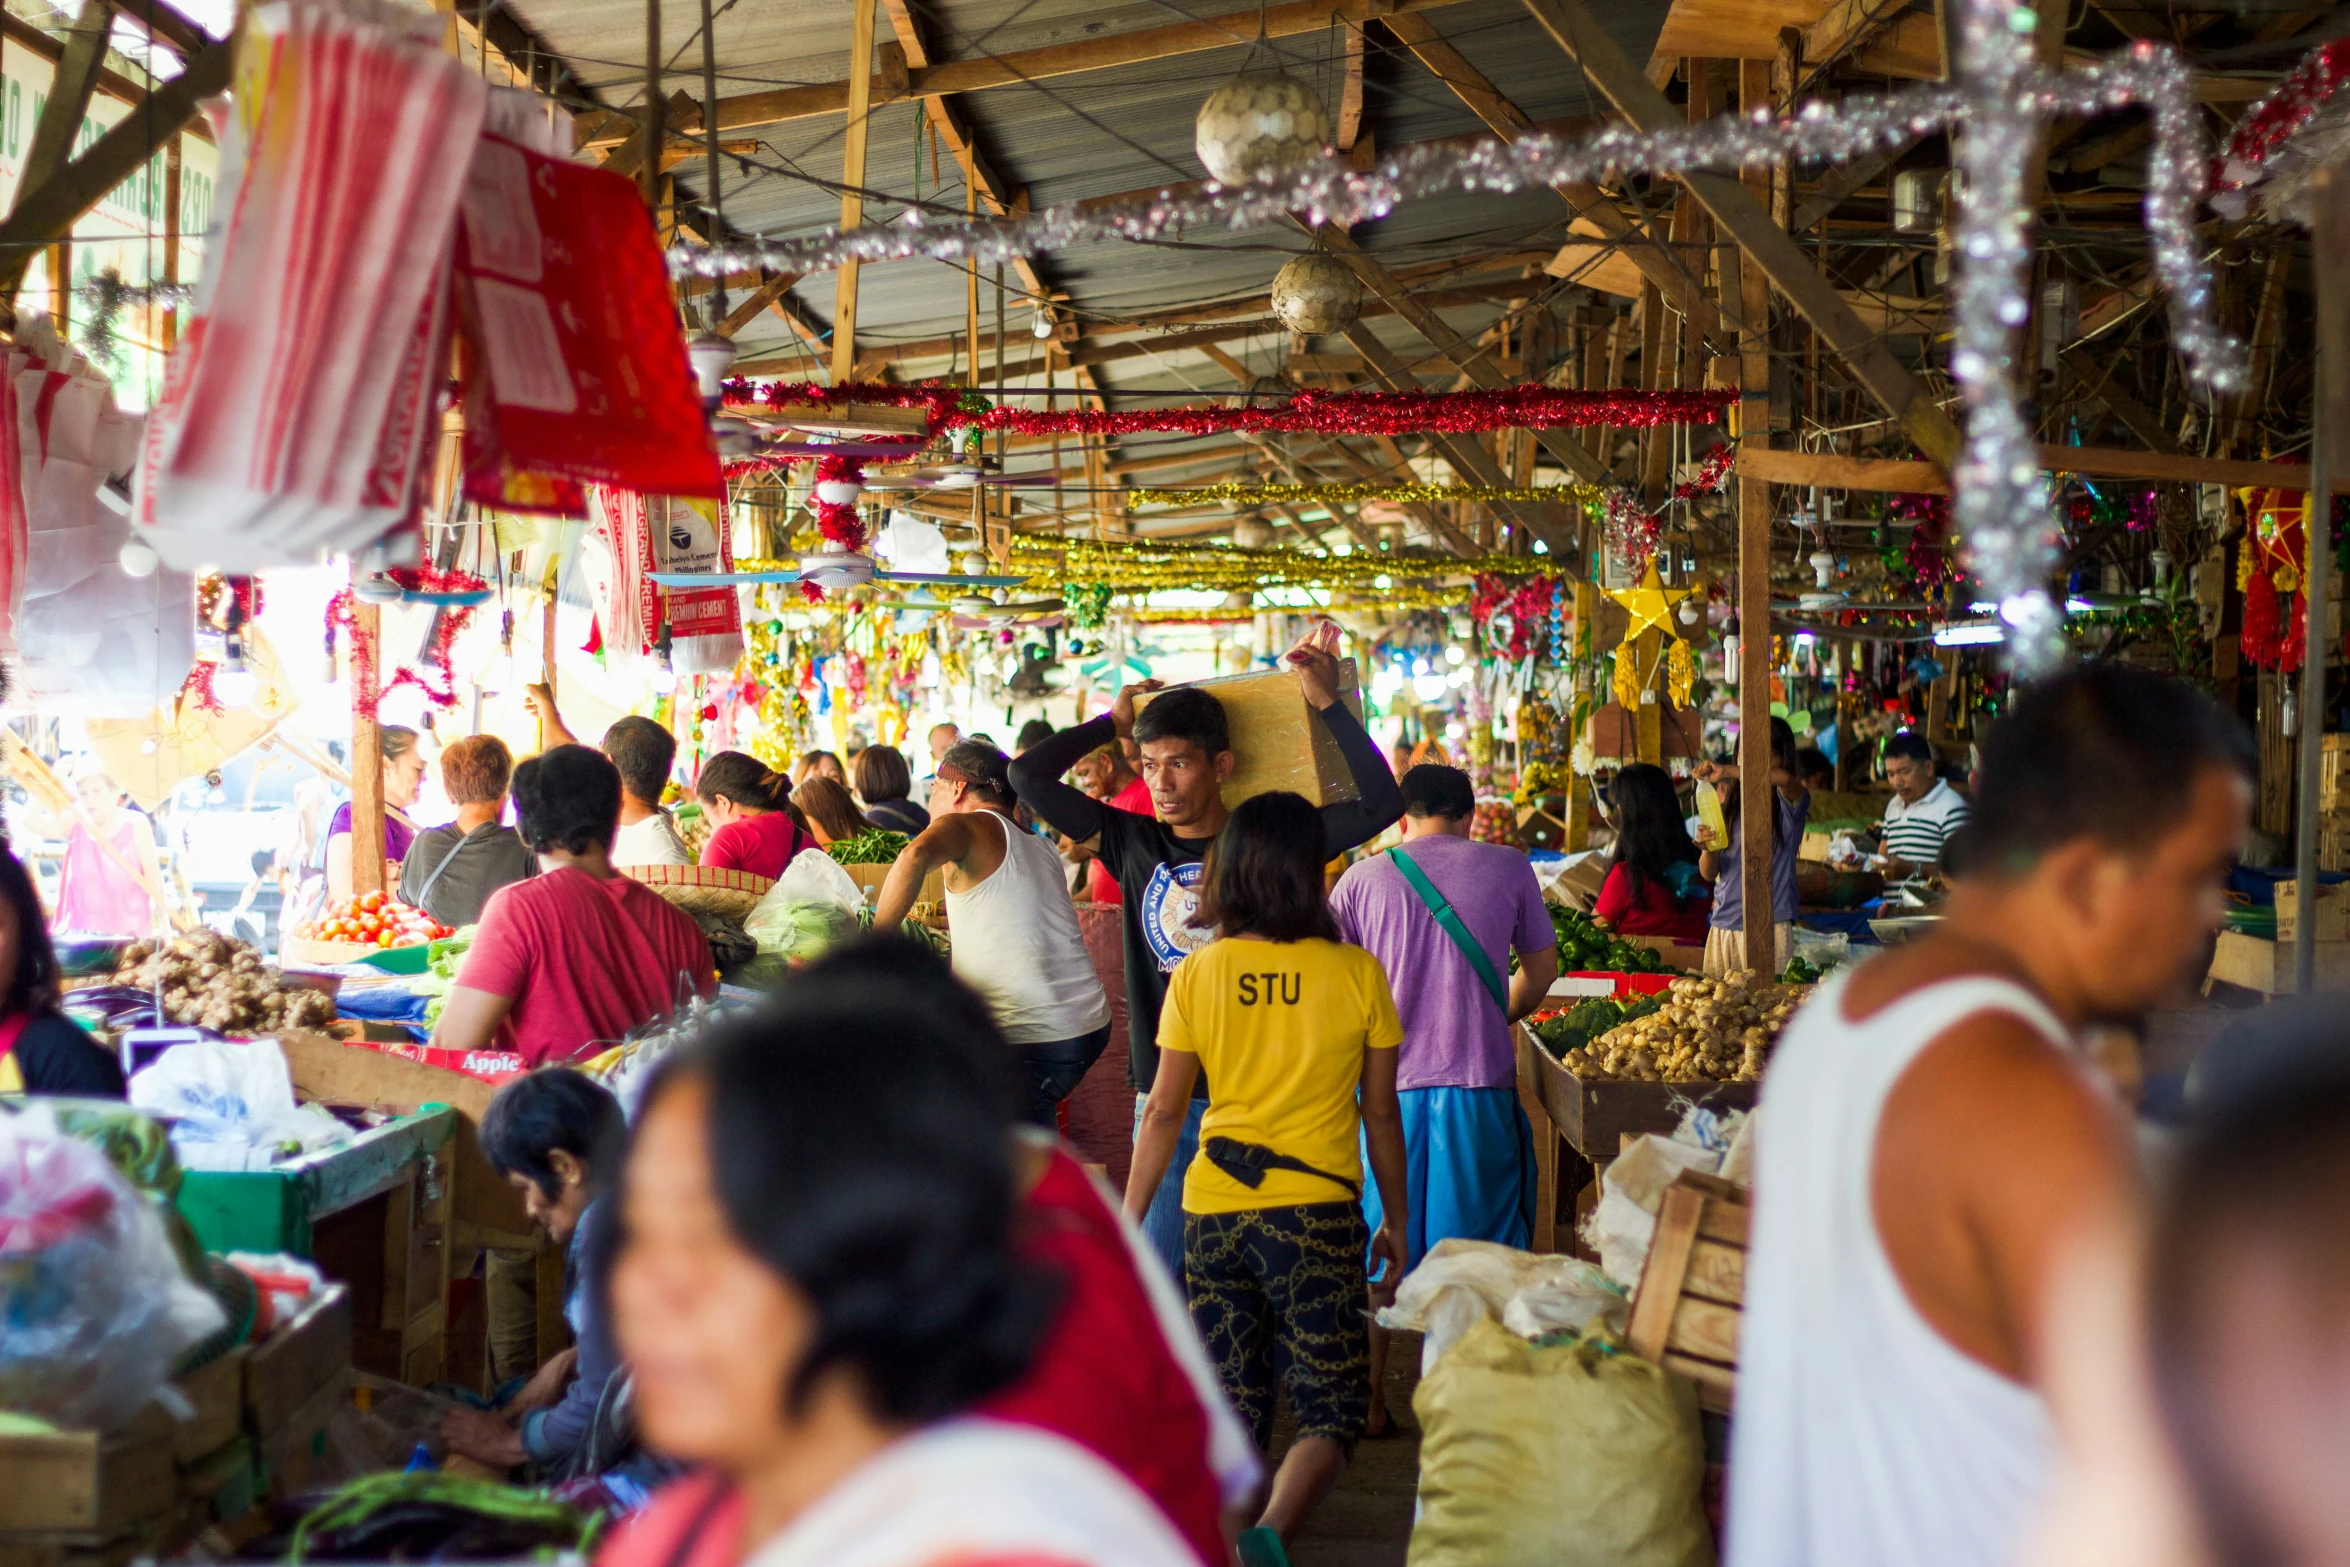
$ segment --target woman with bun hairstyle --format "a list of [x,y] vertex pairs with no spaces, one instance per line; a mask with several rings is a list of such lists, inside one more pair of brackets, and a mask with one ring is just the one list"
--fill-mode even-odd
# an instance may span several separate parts
[[789,807],[791,781],[743,752],[725,751],[712,756],[702,767],[695,784],[696,795],[716,828],[703,850],[701,862],[704,867],[740,870],[772,880],[778,877],[797,854],[816,845],[816,840],[796,819]]

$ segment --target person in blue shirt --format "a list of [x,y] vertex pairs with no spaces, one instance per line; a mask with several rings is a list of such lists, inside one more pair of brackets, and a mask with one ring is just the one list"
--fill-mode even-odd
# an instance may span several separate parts
[[514,1080],[499,1091],[483,1117],[479,1141],[485,1157],[523,1196],[526,1211],[566,1253],[565,1314],[574,1332],[575,1346],[548,1360],[517,1395],[496,1411],[456,1410],[445,1417],[441,1433],[450,1450],[501,1469],[528,1462],[544,1473],[567,1478],[571,1461],[586,1443],[618,1360],[592,1282],[597,1275],[601,1243],[596,1208],[617,1172],[626,1140],[625,1118],[617,1099],[601,1085],[569,1067],[545,1067]]

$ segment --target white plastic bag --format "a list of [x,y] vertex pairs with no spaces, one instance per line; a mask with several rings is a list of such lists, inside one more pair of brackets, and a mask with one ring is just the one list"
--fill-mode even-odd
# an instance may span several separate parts
[[1439,1241],[1399,1284],[1395,1303],[1377,1313],[1381,1326],[1423,1333],[1423,1372],[1480,1321],[1495,1320],[1521,1337],[1538,1338],[1554,1332],[1581,1331],[1597,1320],[1621,1329],[1628,1315],[1626,1297],[1589,1263],[1569,1256],[1532,1253],[1485,1241],[1451,1238]]
[[1652,1134],[1641,1137],[1608,1167],[1601,1181],[1601,1198],[1583,1234],[1600,1256],[1603,1271],[1627,1290],[1637,1287],[1653,1237],[1664,1191],[1685,1171],[1724,1175],[1727,1156],[1736,1148],[1751,1117],[1745,1112],[1722,1113],[1692,1106],[1670,1138]]
[[35,1101],[19,1114],[0,1115],[0,1408],[25,1411],[69,1427],[107,1429],[127,1419],[156,1394],[182,1352],[226,1325],[220,1306],[185,1275],[156,1209],[95,1148],[59,1131],[48,1106]]
[[183,1167],[197,1170],[265,1169],[284,1153],[310,1151],[350,1139],[349,1129],[318,1106],[297,1106],[283,1052],[272,1039],[247,1042],[204,1040],[173,1046],[129,1079],[127,1099],[133,1107],[172,1121],[170,1139]]

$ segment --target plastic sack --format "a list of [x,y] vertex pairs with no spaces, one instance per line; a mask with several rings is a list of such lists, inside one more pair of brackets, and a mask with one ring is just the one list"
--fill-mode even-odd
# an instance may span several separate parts
[[1664,1190],[1687,1169],[1707,1174],[1725,1174],[1725,1162],[1751,1117],[1745,1112],[1719,1113],[1703,1107],[1691,1107],[1670,1138],[1650,1134],[1635,1140],[1622,1156],[1610,1163],[1601,1181],[1601,1198],[1584,1229],[1584,1238],[1598,1254],[1605,1274],[1629,1291],[1637,1286],[1653,1236]]
[[185,1350],[227,1325],[219,1304],[185,1274],[156,1210],[97,1149],[60,1130],[47,1107],[36,1102],[18,1115],[0,1115],[0,1406],[41,1416],[67,1428],[108,1429],[128,1419],[156,1394]]
[[129,1079],[127,1098],[133,1107],[170,1119],[172,1146],[184,1168],[211,1171],[265,1169],[283,1154],[314,1150],[350,1139],[350,1129],[318,1106],[297,1106],[283,1053],[272,1039],[247,1042],[206,1040],[173,1046]]
[[694,1040],[710,1023],[728,1009],[725,1003],[707,1001],[687,988],[673,1013],[634,1029],[621,1044],[579,1064],[581,1070],[610,1090],[619,1101],[625,1117],[633,1122],[641,1096],[655,1068],[671,1053]]
[[1489,1321],[1473,1326],[1420,1381],[1412,1404],[1422,1429],[1418,1510],[1407,1557],[1408,1567],[1489,1567],[1502,1563],[1542,1563],[1546,1567],[1711,1567],[1715,1554],[1700,1499],[1705,1458],[1694,1385],[1596,1339],[1560,1344],[1531,1344]]
[[1589,1263],[1573,1257],[1526,1252],[1491,1242],[1449,1237],[1438,1242],[1399,1284],[1394,1303],[1377,1314],[1381,1326],[1423,1334],[1423,1374],[1476,1324],[1498,1319],[1508,1330],[1530,1338],[1562,1331],[1580,1332],[1597,1321],[1621,1328],[1628,1312],[1625,1296]]

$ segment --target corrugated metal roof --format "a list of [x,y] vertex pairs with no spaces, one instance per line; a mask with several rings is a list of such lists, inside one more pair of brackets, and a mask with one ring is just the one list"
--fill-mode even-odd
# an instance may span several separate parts
[[[999,88],[955,99],[995,174],[1042,206],[1201,178],[1191,139],[1197,105],[1251,55],[1245,38],[1224,49]],[[1258,294],[1304,238],[1290,229],[1192,236],[1164,245],[1088,244],[1033,259],[1082,321],[1125,319]],[[758,142],[758,152],[728,163],[724,204],[731,228],[783,238],[818,232],[837,221],[843,120],[826,115],[729,135]],[[1080,0],[932,0],[916,6],[935,62],[1093,39],[1219,12],[1217,0],[1154,0],[1106,5]],[[715,26],[720,96],[840,80],[847,70],[850,6],[721,2]],[[1565,206],[1547,192],[1423,200],[1356,231],[1359,243],[1392,266],[1544,245],[1562,234]],[[1598,112],[1578,72],[1515,0],[1475,0],[1423,13],[1444,37],[1535,120]],[[515,10],[614,105],[641,102],[647,8],[630,0],[515,0]],[[958,270],[919,260],[862,269],[858,341],[874,348],[962,333],[965,283]],[[1366,126],[1382,146],[1479,132],[1483,127],[1445,84],[1377,33],[1366,74]],[[867,222],[885,221],[912,200],[963,202],[951,151],[936,171],[920,104],[902,101],[877,108],[869,122]],[[1195,350],[1100,366],[1106,388],[1229,390],[1229,377]],[[1266,45],[1335,109],[1343,74],[1343,35],[1335,28]],[[684,0],[661,0],[668,89],[700,97],[699,7]],[[1595,0],[1594,9],[1636,60],[1646,58],[1667,9],[1664,0]],[[770,313],[739,335],[747,357],[787,354],[799,341]],[[832,316],[833,278],[820,274],[792,291],[804,315],[822,324]],[[1255,367],[1271,368],[1283,344],[1273,337],[1222,345]],[[1496,305],[1448,309],[1454,327],[1474,331],[1494,318]],[[698,159],[675,169],[682,199],[697,199],[703,175]],[[982,280],[982,332],[994,326],[993,276]],[[1419,340],[1390,318],[1377,329],[1400,347]],[[943,358],[896,366],[899,375],[943,372]],[[1008,314],[1015,333],[1030,319],[1016,292]]]

